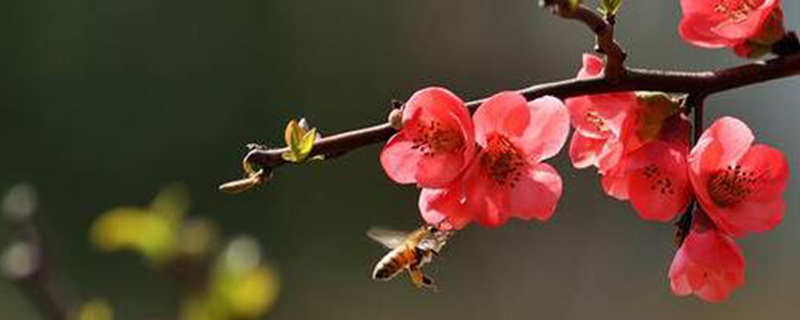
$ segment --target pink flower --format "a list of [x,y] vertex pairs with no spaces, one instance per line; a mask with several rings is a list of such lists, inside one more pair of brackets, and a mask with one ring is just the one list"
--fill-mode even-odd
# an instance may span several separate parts
[[459,176],[471,161],[475,153],[474,127],[467,109],[459,98],[446,89],[433,87],[417,91],[405,105],[403,112],[403,128],[388,141],[380,155],[381,164],[389,177],[397,183],[406,184],[415,183],[422,188],[441,188],[446,186]]
[[623,200],[629,200],[641,218],[656,221],[669,221],[684,210],[689,204],[692,194],[686,157],[689,151],[689,144],[690,125],[681,113],[671,113],[669,102],[660,103],[642,104],[642,108],[630,118],[634,119],[625,130],[626,149],[618,165],[604,175],[603,186],[608,194]]
[[745,278],[745,259],[740,249],[732,239],[714,228],[693,228],[679,249],[670,267],[669,276],[672,290],[676,295],[685,296],[693,293],[704,300],[711,302],[719,302],[727,299],[731,292],[744,284]]
[[783,28],[780,0],[680,0],[683,11],[683,18],[679,30],[682,37],[691,44],[705,48],[740,47],[736,50],[737,54],[747,57],[750,52],[741,47],[747,43],[769,46],[781,39],[785,32]]
[[[648,220],[668,221],[682,211],[689,204],[691,193],[685,157],[688,152],[689,122],[680,114],[679,105],[664,94],[624,92],[620,93],[575,97],[566,101],[575,130],[570,147],[570,155],[575,168],[594,166],[603,177],[603,187],[607,194],[621,200],[630,200],[641,217]],[[601,59],[592,55],[583,55],[583,66],[577,78],[593,77],[602,74],[604,66]]]
[[690,178],[700,205],[717,226],[725,232],[734,236],[742,236],[752,232],[759,232],[772,229],[782,220],[786,209],[783,193],[787,185],[790,173],[787,160],[784,154],[778,150],[764,145],[751,145],[754,140],[753,134],[746,124],[736,118],[722,117],[706,130],[689,156]]
[[476,139],[481,148],[477,156],[459,181],[452,184],[447,188],[437,190],[423,189],[420,199],[420,209],[424,218],[430,223],[437,224],[444,223],[445,227],[459,229],[475,219],[484,226],[495,227],[505,224],[508,218],[514,217],[526,220],[533,218],[545,221],[553,214],[562,190],[562,181],[556,170],[543,161],[556,155],[565,143],[569,130],[569,114],[561,101],[552,97],[544,97],[528,103],[523,96],[514,92],[503,92],[492,97],[478,108],[473,117],[475,123]]
[[419,206],[422,217],[427,222],[434,225],[443,230],[461,230],[473,220],[473,213],[469,211],[465,204],[465,196],[462,181],[456,181],[450,187],[439,189],[422,189],[419,200]]
[[[624,149],[622,138],[622,131],[625,120],[637,103],[635,94],[631,92],[574,97],[566,100],[566,105],[569,110],[571,121],[576,130],[570,145],[569,153],[575,168],[597,167],[601,175],[610,170],[621,160]],[[595,55],[585,54],[583,58],[583,67],[578,74],[578,80],[602,75],[604,67],[604,61]]]

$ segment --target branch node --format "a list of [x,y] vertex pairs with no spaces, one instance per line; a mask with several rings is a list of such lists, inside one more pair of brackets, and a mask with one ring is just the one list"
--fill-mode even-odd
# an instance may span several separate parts
[[617,82],[624,76],[626,72],[624,64],[627,55],[618,43],[614,40],[614,26],[616,23],[616,19],[614,15],[607,15],[603,16],[584,5],[580,5],[571,8],[569,0],[541,0],[540,5],[547,7],[551,7],[558,16],[567,19],[576,20],[587,26],[595,35],[596,41],[595,52],[602,54],[606,56],[606,76],[612,83]]
[[782,39],[775,43],[772,47],[772,52],[779,56],[783,56],[795,54],[800,52],[800,40],[798,40],[797,34],[793,31],[786,34]]
[[391,126],[393,129],[398,130],[398,131],[402,129],[403,125],[403,106],[401,103],[400,107],[396,107],[390,111],[389,115],[388,116],[388,122]]

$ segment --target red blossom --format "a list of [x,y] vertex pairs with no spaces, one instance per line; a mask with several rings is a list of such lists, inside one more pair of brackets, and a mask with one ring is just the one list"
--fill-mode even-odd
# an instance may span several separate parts
[[726,47],[733,48],[738,55],[745,57],[751,57],[758,56],[769,51],[770,47],[784,36],[785,32],[783,26],[781,5],[780,0],[680,0],[683,11],[683,18],[680,25],[679,31],[684,40],[694,45],[707,48],[717,48]]
[[542,162],[558,153],[565,142],[569,131],[569,114],[561,101],[552,97],[544,97],[528,103],[523,96],[514,92],[503,92],[492,97],[478,108],[473,117],[475,123],[476,139],[481,149],[461,179],[444,189],[423,189],[420,199],[420,209],[424,218],[430,223],[443,225],[447,228],[460,229],[473,220],[487,227],[495,227],[505,224],[508,218],[533,219],[546,220],[553,214],[562,190],[561,178],[553,167]]
[[[632,92],[617,93],[575,97],[566,100],[566,105],[569,110],[572,123],[576,130],[571,143],[569,151],[573,164],[576,168],[597,167],[601,174],[607,172],[617,165],[623,153],[622,129],[627,116],[636,105],[636,95]],[[603,72],[604,64],[603,60],[594,55],[587,54],[583,55],[583,68],[579,71],[578,78],[582,79],[600,76]]]
[[[575,168],[594,166],[603,177],[603,187],[607,194],[621,200],[630,200],[640,217],[648,220],[667,221],[682,211],[689,204],[691,193],[685,157],[689,150],[688,146],[690,126],[687,119],[679,112],[679,105],[664,94],[623,92],[619,93],[576,97],[566,100],[575,130],[570,147],[570,155]],[[583,66],[577,78],[593,77],[602,74],[604,66],[601,59],[592,55],[584,55]]]
[[397,183],[406,184],[414,183],[423,188],[442,188],[451,183],[471,161],[475,152],[474,126],[462,100],[446,89],[433,87],[421,90],[415,93],[405,105],[402,118],[403,128],[388,141],[380,155],[381,164],[389,177]]
[[690,178],[700,205],[717,226],[722,230],[734,236],[742,236],[752,232],[759,232],[772,229],[781,222],[786,210],[786,205],[783,196],[790,175],[787,158],[780,150],[764,145],[752,145],[754,138],[753,133],[747,125],[738,119],[730,117],[722,117],[704,132],[689,156]]
[[689,234],[679,249],[670,267],[669,275],[672,291],[676,294],[682,296],[693,294],[706,301],[713,302],[720,302],[727,299],[732,291],[742,286],[745,280],[745,260],[741,250],[731,238],[713,227],[695,227]]

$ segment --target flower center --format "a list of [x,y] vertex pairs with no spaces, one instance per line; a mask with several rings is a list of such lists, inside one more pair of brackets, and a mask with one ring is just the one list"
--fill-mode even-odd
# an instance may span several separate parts
[[462,151],[465,147],[464,138],[458,130],[444,126],[434,120],[427,124],[421,123],[417,125],[419,135],[411,141],[413,142],[412,148],[420,151],[426,156],[432,156],[436,154],[447,153],[453,153]]
[[741,166],[738,165],[734,166],[728,166],[727,168],[716,173],[712,176],[708,183],[709,194],[713,202],[721,207],[726,207],[734,205],[741,202],[754,191],[758,178],[754,171],[749,171],[743,170]]
[[498,184],[503,185],[510,183],[510,187],[514,187],[521,177],[521,169],[526,163],[521,153],[504,135],[495,134],[489,138],[481,160],[481,164],[489,173],[491,178]]
[[650,164],[644,168],[643,174],[650,182],[650,190],[657,190],[663,195],[671,196],[676,193],[674,184],[670,178],[664,174],[662,172],[660,168],[653,164]]
[[717,13],[727,15],[729,20],[734,23],[740,23],[747,19],[748,15],[760,5],[761,0],[720,0],[714,7],[714,11]]
[[598,112],[594,111],[588,111],[585,115],[585,117],[586,121],[594,125],[598,131],[599,132],[603,133],[611,131],[610,130],[608,126],[607,126],[604,120],[599,114]]

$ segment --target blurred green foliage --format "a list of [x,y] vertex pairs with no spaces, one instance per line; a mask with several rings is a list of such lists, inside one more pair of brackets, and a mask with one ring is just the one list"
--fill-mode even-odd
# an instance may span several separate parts
[[[218,234],[213,224],[204,220],[187,220],[190,199],[185,189],[179,185],[172,185],[164,188],[147,208],[123,207],[112,209],[100,216],[92,226],[92,242],[104,251],[131,250],[145,257],[155,269],[168,269],[186,289],[178,320],[240,320],[257,319],[263,316],[276,300],[278,289],[278,279],[274,270],[265,263],[261,255],[261,245],[251,237],[241,236],[233,239],[220,251],[217,246]],[[112,311],[105,302],[90,302],[80,311],[79,320],[113,320]]]

